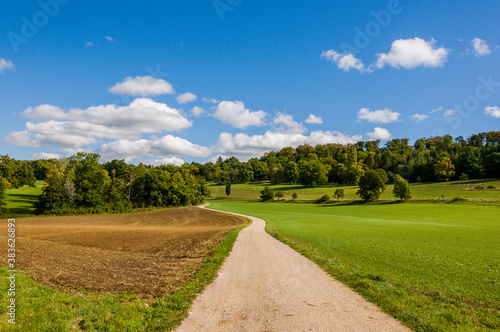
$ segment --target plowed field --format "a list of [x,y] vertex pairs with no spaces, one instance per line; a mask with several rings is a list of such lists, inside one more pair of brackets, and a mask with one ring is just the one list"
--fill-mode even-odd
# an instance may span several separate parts
[[[112,293],[121,292],[134,293],[144,297],[160,296],[175,291],[177,287],[188,281],[201,266],[203,261],[231,229],[247,222],[242,218],[191,207],[157,212],[126,215],[96,216],[56,217],[18,219],[16,223],[16,254],[17,266],[19,270],[33,276],[35,281],[73,293],[88,291],[99,293]],[[6,251],[7,236],[6,220],[0,226],[0,242]]]

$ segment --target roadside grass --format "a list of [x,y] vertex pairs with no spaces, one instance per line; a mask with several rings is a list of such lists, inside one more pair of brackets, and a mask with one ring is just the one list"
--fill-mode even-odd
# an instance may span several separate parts
[[[500,180],[494,179],[487,180],[478,180],[432,183],[414,183],[410,184],[412,199],[420,200],[429,199],[438,199],[443,196],[452,199],[456,197],[471,199],[500,200],[500,190],[475,190],[475,186],[481,186],[485,188],[488,186],[493,186],[500,189]],[[329,185],[313,187],[305,187],[299,184],[289,185],[284,184],[274,185],[262,183],[252,183],[250,184],[233,184],[231,194],[228,198],[251,199],[258,199],[260,195],[260,191],[267,185],[274,190],[279,190],[285,195],[283,199],[291,200],[294,192],[298,194],[298,200],[315,200],[326,194],[332,197],[336,189],[340,188],[344,189],[345,197],[346,200],[360,200],[356,193],[359,187],[355,186]],[[227,197],[225,193],[225,186],[221,186],[211,183],[209,186],[212,197],[216,198],[221,197]],[[385,200],[396,200],[392,193],[393,185],[387,185],[385,192],[381,195],[380,199]]]
[[500,329],[500,223],[499,217],[500,206],[484,206],[436,203],[432,204],[393,203],[387,204],[296,204],[289,202],[258,202],[230,200],[213,200],[211,208],[257,216],[266,220],[269,233],[315,262],[327,272],[362,295],[385,311],[416,331],[487,331]]
[[82,292],[81,296],[68,294],[61,291],[38,284],[30,277],[18,272],[16,282],[16,325],[9,324],[6,309],[8,301],[7,269],[2,267],[0,273],[0,331],[79,331],[83,330],[100,331],[160,331],[171,330],[178,326],[187,316],[192,303],[196,297],[217,275],[219,269],[225,259],[231,251],[238,234],[247,224],[232,230],[217,247],[213,249],[213,254],[205,260],[203,266],[195,275],[193,279],[181,287],[174,293],[170,295],[153,299],[140,298],[133,294],[119,294],[99,295]]

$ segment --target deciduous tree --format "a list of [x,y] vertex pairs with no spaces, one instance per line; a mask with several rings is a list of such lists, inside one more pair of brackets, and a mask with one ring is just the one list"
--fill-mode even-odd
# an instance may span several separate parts
[[398,174],[397,173],[396,178],[394,185],[393,192],[394,196],[401,199],[402,200],[407,200],[411,198],[410,187],[407,181],[402,177]]
[[388,178],[379,170],[368,170],[361,178],[359,182],[359,189],[356,194],[359,196],[366,202],[378,200],[381,194],[385,189],[385,184]]
[[438,178],[438,180],[443,181],[449,181],[455,174],[455,168],[451,161],[449,157],[444,157],[443,159],[439,161],[434,165],[435,173],[435,174]]

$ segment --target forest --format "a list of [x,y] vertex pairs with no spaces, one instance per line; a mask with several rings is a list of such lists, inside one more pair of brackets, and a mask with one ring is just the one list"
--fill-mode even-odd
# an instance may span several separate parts
[[216,162],[185,164],[181,166],[166,165],[158,166],[127,164],[123,159],[100,163],[100,154],[80,152],[68,158],[26,161],[12,159],[7,155],[0,156],[0,210],[4,204],[5,189],[36,185],[36,181],[44,181],[42,192],[36,204],[36,211],[40,214],[54,214],[124,212],[134,208],[178,206],[199,204],[211,195],[206,183],[214,182],[218,185],[234,183],[260,182],[300,184],[304,186],[313,186],[329,184],[342,184],[357,185],[365,173],[371,170],[384,170],[388,183],[394,183],[399,176],[410,182],[426,182],[491,178],[500,178],[500,130],[472,135],[466,139],[460,136],[454,139],[450,135],[419,139],[411,146],[407,138],[390,140],[382,148],[378,140],[348,144],[303,145],[296,148],[290,147],[266,153],[259,158],[253,158],[245,162],[240,161],[235,157],[224,159],[220,156]]

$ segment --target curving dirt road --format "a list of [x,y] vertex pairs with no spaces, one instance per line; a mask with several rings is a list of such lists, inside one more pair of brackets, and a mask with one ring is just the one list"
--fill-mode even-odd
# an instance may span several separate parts
[[265,232],[265,221],[259,218],[232,213],[252,219],[253,224],[241,231],[230,255],[225,262],[218,277],[194,302],[190,315],[176,331],[338,331],[410,331],[395,319],[382,312],[374,305],[368,302],[358,294],[334,279],[312,262],[289,247],[275,239]]

